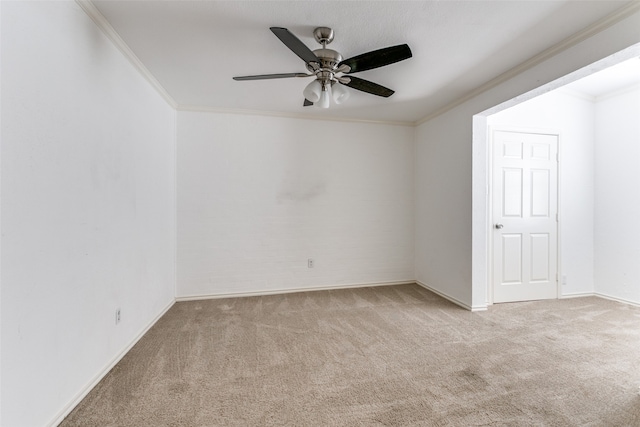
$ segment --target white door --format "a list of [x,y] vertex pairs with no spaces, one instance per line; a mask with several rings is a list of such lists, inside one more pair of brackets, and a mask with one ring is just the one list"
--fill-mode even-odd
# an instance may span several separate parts
[[493,133],[493,185],[492,189],[493,245],[493,303],[557,298],[557,161],[558,135],[497,131]]

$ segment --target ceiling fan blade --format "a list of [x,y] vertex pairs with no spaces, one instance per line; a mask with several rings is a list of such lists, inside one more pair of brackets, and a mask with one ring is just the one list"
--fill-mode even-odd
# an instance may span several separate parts
[[314,74],[298,73],[282,73],[280,74],[267,74],[263,75],[241,76],[233,77],[234,80],[239,81],[252,80],[275,79],[283,78],[298,77],[308,77],[315,76]]
[[365,92],[375,95],[383,97],[388,97],[395,93],[394,91],[390,89],[373,82],[355,77],[351,76],[344,76],[343,78],[344,80],[349,79],[349,82],[345,83],[341,83],[351,88]]
[[305,98],[304,101],[303,106],[305,107],[314,105],[314,103]]
[[274,27],[270,27],[270,30],[292,51],[306,63],[309,64],[313,62],[319,63],[319,59],[311,50],[286,28]]
[[412,52],[407,44],[392,46],[362,54],[342,61],[339,65],[346,65],[350,67],[350,71],[347,73],[352,73],[364,71],[392,64],[412,57]]

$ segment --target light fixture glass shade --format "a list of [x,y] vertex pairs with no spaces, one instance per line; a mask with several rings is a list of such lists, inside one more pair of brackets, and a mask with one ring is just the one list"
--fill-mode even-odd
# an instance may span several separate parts
[[333,99],[336,104],[340,104],[347,100],[349,98],[350,94],[348,90],[341,84],[340,83],[336,83],[332,88],[332,95]]
[[320,97],[318,101],[315,105],[320,108],[329,108],[330,104],[331,92],[331,86],[327,84],[321,92]]
[[314,80],[306,86],[303,92],[304,98],[313,103],[317,103],[320,98],[322,90],[322,86],[318,79]]

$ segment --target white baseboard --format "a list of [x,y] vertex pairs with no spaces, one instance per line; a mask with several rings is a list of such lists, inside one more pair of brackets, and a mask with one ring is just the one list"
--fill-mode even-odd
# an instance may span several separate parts
[[594,293],[595,296],[614,301],[630,305],[637,307],[640,307],[640,303],[639,302],[626,299],[612,296],[606,294],[595,292],[597,293]]
[[102,369],[98,373],[86,386],[82,388],[80,392],[64,407],[48,425],[50,427],[54,427],[60,424],[64,419],[86,396],[104,377],[130,350],[148,331],[174,304],[176,300],[172,300],[144,329],[139,332],[129,344],[123,349]]
[[564,299],[579,298],[595,296],[596,295],[592,292],[580,292],[576,293],[573,293],[563,294],[558,298],[560,299]]
[[416,280],[415,283],[424,288],[432,292],[453,303],[465,309],[473,312],[482,311],[487,311],[487,305],[479,306],[471,306],[463,302],[440,291],[422,282]]
[[176,302],[192,301],[199,300],[215,299],[230,298],[273,295],[314,291],[329,290],[335,290],[351,288],[403,285],[417,283],[412,279],[410,280],[388,282],[362,283],[349,284],[331,285],[296,288],[286,288],[258,291],[253,291],[211,294],[195,295],[182,296],[176,297]]
[[598,292],[587,292],[583,293],[576,293],[561,295],[560,299],[576,298],[585,297],[589,297],[593,296],[614,301],[637,307],[640,307],[640,302],[630,300],[618,297],[613,296]]

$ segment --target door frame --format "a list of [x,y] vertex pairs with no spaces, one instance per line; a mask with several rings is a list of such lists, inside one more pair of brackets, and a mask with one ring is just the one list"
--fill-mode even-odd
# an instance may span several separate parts
[[[511,92],[507,89],[494,93],[493,102],[489,100],[480,101],[469,108],[475,110],[470,112],[471,120],[471,227],[471,311],[478,311],[486,310],[489,303],[491,272],[488,263],[490,259],[489,248],[489,235],[486,224],[490,215],[487,198],[489,189],[488,180],[490,173],[488,162],[488,139],[487,118],[491,115],[529,100],[582,78],[631,58],[636,57],[640,54],[640,42],[634,44],[599,59],[558,78],[551,80],[546,79],[542,85],[536,87],[534,83],[524,92]],[[559,228],[559,242],[561,242],[561,233]],[[563,268],[559,258],[559,269]],[[559,197],[558,201],[560,210],[561,201]],[[564,298],[560,290],[560,298]],[[563,213],[559,212],[560,220]]]
[[562,162],[561,149],[561,132],[557,130],[511,126],[490,126],[486,125],[487,137],[487,159],[488,163],[487,172],[487,216],[486,231],[488,247],[488,257],[487,262],[488,268],[487,305],[494,305],[494,287],[495,283],[494,258],[494,249],[493,228],[494,224],[493,199],[494,193],[493,184],[494,166],[493,162],[494,148],[494,133],[498,131],[507,132],[552,135],[557,137],[557,152],[556,173],[557,177],[556,182],[557,214],[558,216],[556,232],[556,300],[561,297],[562,275],[561,252],[562,223],[561,204],[561,166]]

